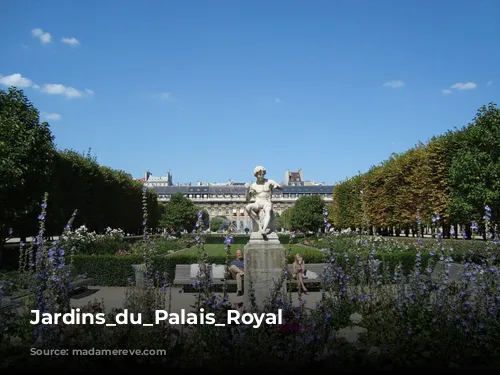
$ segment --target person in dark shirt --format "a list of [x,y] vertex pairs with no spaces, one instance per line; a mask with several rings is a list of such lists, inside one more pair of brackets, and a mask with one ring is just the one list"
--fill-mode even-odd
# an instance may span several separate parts
[[237,283],[237,295],[239,296],[243,295],[243,287],[244,265],[244,259],[241,250],[238,249],[236,252],[236,259],[233,260],[230,265],[229,270],[231,273],[233,279],[236,279]]

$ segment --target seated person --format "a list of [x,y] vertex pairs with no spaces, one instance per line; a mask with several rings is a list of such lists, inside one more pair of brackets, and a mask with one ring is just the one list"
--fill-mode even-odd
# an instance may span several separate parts
[[243,295],[243,281],[242,279],[244,275],[244,259],[241,250],[238,249],[236,252],[236,259],[234,259],[231,263],[229,267],[229,270],[233,279],[237,280],[237,295],[239,296]]

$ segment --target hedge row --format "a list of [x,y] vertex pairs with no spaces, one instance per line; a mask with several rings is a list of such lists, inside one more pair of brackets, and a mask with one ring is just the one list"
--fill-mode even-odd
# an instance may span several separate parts
[[[72,257],[74,265],[80,273],[84,273],[95,280],[95,285],[108,286],[127,286],[130,280],[134,280],[133,264],[140,264],[144,259],[140,256],[129,255],[125,256],[111,255],[77,255]],[[174,256],[159,255],[153,259],[154,271],[160,274],[166,274],[168,282],[172,283],[175,276],[175,265],[180,264],[193,264],[198,262],[197,256],[193,254],[185,254],[179,253]],[[374,258],[380,260],[385,268],[392,274],[396,266],[401,263],[403,268],[403,272],[406,276],[415,268],[416,256],[414,252],[397,252],[399,253],[376,254]],[[304,259],[307,264],[316,263],[324,263],[329,261],[322,252],[304,254]],[[351,267],[355,267],[356,260],[355,256],[350,256],[348,265],[342,253],[335,257],[335,263],[348,272]],[[463,252],[457,252],[452,255],[454,262],[461,262],[465,260],[476,262],[482,261],[480,256],[470,256]],[[225,255],[209,256],[209,263],[225,264],[226,260]],[[429,252],[423,252],[421,259],[421,271],[423,272],[431,256]],[[287,257],[288,263],[293,263],[293,253]],[[439,255],[434,255],[436,262]]]
[[[69,258],[80,274],[84,274],[93,279],[96,285],[107,286],[127,286],[130,280],[134,281],[134,272],[131,265],[143,263],[143,257],[136,255],[76,255]],[[166,274],[168,282],[172,283],[175,277],[175,268],[177,264],[194,264],[199,262],[196,254],[184,254],[180,252],[173,256],[163,255],[159,255],[153,258],[153,265],[154,271],[161,275]],[[305,253],[304,258],[307,263],[323,263],[325,259],[324,255],[318,251],[313,253]],[[209,255],[208,262],[215,264],[226,264],[226,255]],[[292,263],[294,255],[290,254],[287,259],[288,263]]]
[[[210,244],[223,244],[227,234],[211,233],[209,234],[204,234],[203,237],[205,239],[205,243]],[[245,245],[249,240],[251,236],[244,234],[233,234],[233,244],[240,245]],[[278,236],[282,244],[288,244],[290,239],[290,235],[286,234],[279,234]],[[143,236],[128,236],[123,239],[129,242],[135,242],[143,240]],[[148,236],[152,239],[162,239],[164,235],[158,234]],[[185,234],[180,237],[182,238],[193,238],[197,235],[193,234]],[[303,234],[297,234],[296,237],[298,239],[305,237]]]

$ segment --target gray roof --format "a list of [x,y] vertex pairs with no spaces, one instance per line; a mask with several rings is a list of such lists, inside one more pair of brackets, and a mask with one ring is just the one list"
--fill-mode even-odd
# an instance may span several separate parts
[[[186,194],[208,194],[212,195],[217,194],[231,194],[235,195],[240,194],[245,194],[245,186],[191,186],[177,186],[156,186],[150,187],[158,194],[165,194],[170,195],[179,192]],[[283,194],[299,194],[303,193],[324,194],[332,194],[334,186],[332,185],[308,186],[285,186],[283,188]]]

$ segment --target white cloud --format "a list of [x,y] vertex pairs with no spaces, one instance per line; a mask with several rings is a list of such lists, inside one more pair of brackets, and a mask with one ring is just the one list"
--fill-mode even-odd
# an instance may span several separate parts
[[47,32],[42,32],[44,31],[40,28],[36,28],[31,31],[32,35],[40,40],[42,44],[46,44],[51,42],[52,38],[51,34]]
[[468,82],[464,83],[462,82],[458,82],[449,87],[452,89],[460,90],[464,90],[475,89],[477,86],[477,84],[473,82]]
[[493,83],[491,80],[486,83],[487,86],[491,86]]
[[475,89],[477,86],[477,84],[473,82],[457,82],[451,86],[447,89],[442,89],[442,93],[446,95],[452,94],[452,89],[458,91]]
[[154,98],[161,100],[170,101],[168,100],[173,100],[172,96],[170,92],[163,92],[153,95]]
[[62,95],[69,99],[77,98],[81,98],[87,96],[91,96],[95,93],[88,88],[83,91],[78,90],[72,87],[68,87],[61,84],[44,84],[42,88],[27,78],[18,73],[7,76],[0,75],[0,85],[11,87],[13,86],[19,88],[28,88],[30,87],[36,90],[41,90],[41,92],[52,95]]
[[[85,92],[80,91],[72,87],[67,87],[61,84],[44,84],[44,85],[41,91],[48,94],[53,95],[62,95],[69,99],[80,98],[84,97],[86,95],[91,95],[94,93],[88,89],[85,90]],[[92,92],[92,94],[88,93]]]
[[63,117],[60,114],[56,113],[48,113],[42,112],[41,115],[44,119],[49,120],[59,120]]
[[281,103],[281,102],[280,98],[275,98],[275,103]]
[[61,41],[62,43],[67,44],[73,46],[79,45],[80,43],[76,38],[72,37],[73,38],[62,38]]
[[387,82],[382,85],[383,87],[400,88],[404,86],[405,84],[403,81],[399,80],[395,80]]
[[13,74],[8,76],[4,76],[0,75],[0,84],[9,87],[14,86],[18,88],[25,88],[34,86],[33,82],[29,79],[25,77],[18,73]]

